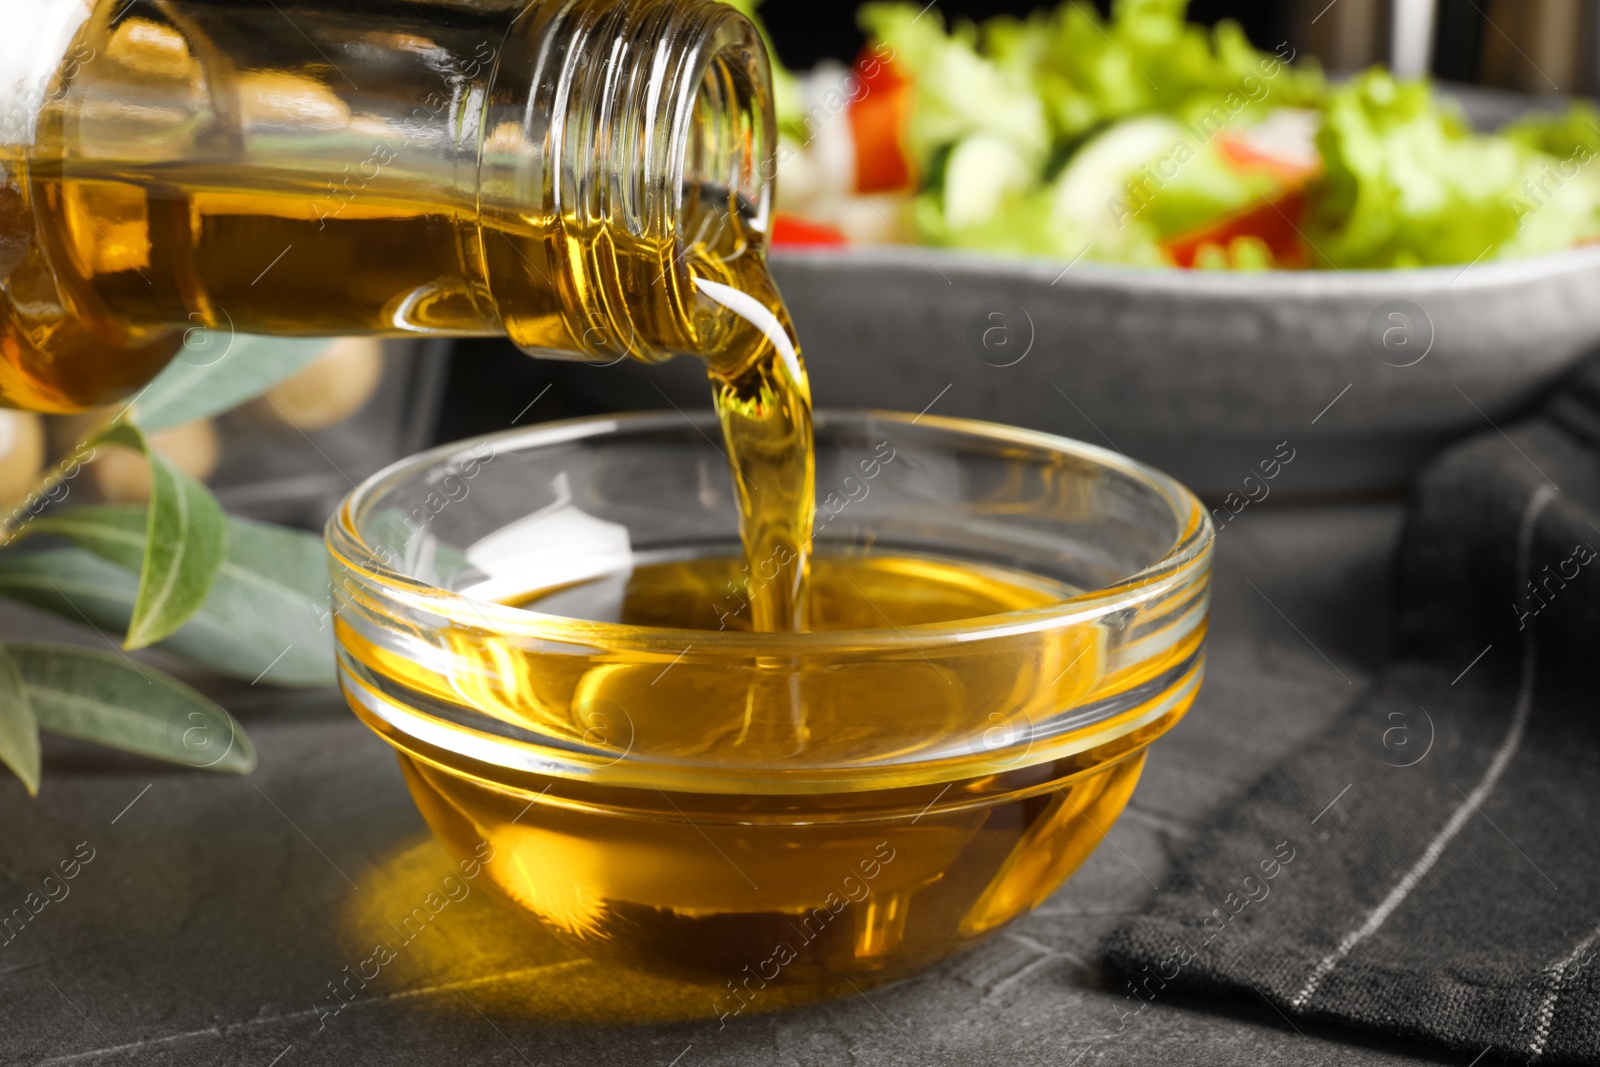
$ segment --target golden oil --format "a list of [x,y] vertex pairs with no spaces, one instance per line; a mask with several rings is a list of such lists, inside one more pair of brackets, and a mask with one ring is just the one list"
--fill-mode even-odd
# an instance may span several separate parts
[[453,855],[470,856],[487,842],[485,873],[497,889],[575,949],[589,955],[687,979],[727,983],[718,1011],[737,1014],[759,998],[766,985],[808,987],[821,993],[848,991],[848,982],[891,981],[959,950],[1041,903],[1096,848],[1137,784],[1145,753],[1140,751],[1066,783],[1015,797],[993,796],[994,776],[900,791],[791,799],[785,806],[671,790],[571,791],[565,779],[511,790],[403,755],[401,764],[418,807]]
[[[466,247],[507,248],[526,259],[563,228],[552,225],[480,232],[481,220],[446,202],[420,205],[373,189],[335,217],[318,217],[314,189],[283,188],[252,194],[239,191],[237,176],[179,164],[155,173],[117,166],[75,166],[70,176],[35,162],[27,192],[59,226],[43,228],[32,261],[57,265],[39,281],[59,286],[60,295],[41,312],[47,321],[30,334],[18,303],[0,300],[0,388],[14,405],[54,409],[140,381],[149,361],[165,362],[182,336],[158,332],[137,350],[126,323],[182,321],[248,333],[488,333],[497,313]],[[651,340],[703,352],[739,501],[748,563],[777,574],[751,591],[753,625],[760,630],[805,629],[804,588],[814,507],[809,384],[791,322],[762,257],[754,250],[728,258],[700,244],[682,251],[607,234],[611,275],[596,284],[616,289],[624,306],[640,309],[659,304],[675,257],[688,262],[690,284],[719,295],[698,301],[679,293],[691,310],[672,337]],[[534,343],[553,327],[546,321],[504,323],[514,339]],[[574,248],[570,256],[591,259],[593,248]]]
[[[617,647],[580,658],[466,624],[441,634],[449,669],[394,655],[340,622],[340,644],[352,661],[352,706],[401,749],[406,781],[430,825],[455,856],[481,859],[489,883],[572,947],[587,954],[715,986],[719,1015],[777,1005],[778,987],[822,993],[901,976],[980,938],[1041,902],[1092,852],[1138,782],[1144,746],[1188,709],[1192,685],[1168,686],[1077,735],[1032,743],[1034,728],[1060,711],[1129,692],[1174,671],[1195,681],[1203,626],[1149,658],[1124,665],[1115,634],[1091,624],[985,642],[977,650],[918,648],[917,627],[1005,615],[1064,603],[1078,591],[1032,575],[931,556],[823,553],[812,561],[809,605],[815,633],[863,636],[815,656],[695,650],[697,630],[709,645],[752,624],[726,592],[745,573],[738,557],[689,556],[636,565],[624,584],[601,580],[536,592],[518,605],[573,620],[575,641],[586,618],[683,634],[685,646],[649,653]],[[449,742],[423,743],[371,712],[362,678],[377,692],[415,694],[431,707],[468,706],[512,727],[592,754],[594,777],[514,771],[466,756]],[[892,652],[871,646],[884,631],[904,638]]]
[[[155,375],[182,346],[182,333],[162,326],[143,329],[115,322],[92,291],[67,292],[38,241],[34,203],[36,193],[27,180],[27,164],[20,151],[0,146],[0,400],[8,406],[48,412],[74,412],[125,395]],[[106,255],[114,255],[112,242],[98,243],[86,242]],[[78,221],[80,231],[111,220],[90,219]]]
[[[788,317],[765,268],[763,227],[770,204],[771,101],[766,59],[748,22],[724,5],[695,0],[543,0],[468,17],[451,1],[418,0],[402,12],[364,0],[279,5],[82,0],[83,17],[39,100],[8,114],[8,88],[0,83],[0,401],[37,410],[72,411],[122,398],[153,375],[194,328],[285,335],[504,335],[530,351],[586,359],[704,357],[743,511],[748,560],[779,573],[751,596],[757,629],[802,629],[813,502],[809,387]],[[0,47],[0,63],[25,69],[16,41]]]

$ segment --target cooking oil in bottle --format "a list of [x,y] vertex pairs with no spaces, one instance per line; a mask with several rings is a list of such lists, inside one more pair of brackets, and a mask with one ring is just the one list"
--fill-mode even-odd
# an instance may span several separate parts
[[766,54],[748,22],[727,6],[702,0],[554,0],[512,5],[426,0],[401,6],[365,0],[276,4],[150,0],[25,0],[18,16],[35,22],[0,45],[0,399],[35,410],[70,411],[128,396],[178,351],[190,329],[300,335],[506,335],[532,353],[595,360],[691,353],[705,358],[742,506],[748,559],[782,573],[754,596],[757,628],[801,629],[812,510],[809,388],[792,329],[763,263],[773,132]]

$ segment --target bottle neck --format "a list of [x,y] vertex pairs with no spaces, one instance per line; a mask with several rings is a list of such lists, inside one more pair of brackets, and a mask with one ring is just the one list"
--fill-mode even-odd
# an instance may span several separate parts
[[771,207],[776,139],[767,55],[754,26],[735,9],[713,0],[558,0],[530,6],[510,28],[486,109],[480,175],[480,214],[489,286],[504,327],[514,342],[536,353],[607,362],[627,356],[657,361],[676,353],[704,354],[718,342],[723,311],[696,290],[697,266],[716,276],[741,259],[760,266]]
[[531,353],[601,362],[717,352],[732,317],[698,290],[693,277],[761,284],[775,140],[767,57],[753,26],[731,6],[707,0],[411,0],[371,19],[364,0],[0,0],[0,14],[23,9],[51,17],[49,33],[0,38],[0,70],[23,71],[0,85],[0,401],[64,410],[108,401],[144,382],[195,328],[287,335],[507,335]]

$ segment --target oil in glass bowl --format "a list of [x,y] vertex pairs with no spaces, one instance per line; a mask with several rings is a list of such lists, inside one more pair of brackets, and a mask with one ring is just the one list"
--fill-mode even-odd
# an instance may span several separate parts
[[[835,514],[825,502],[809,576],[809,630],[768,632],[751,625],[750,587],[779,573],[742,555],[737,507],[708,430],[674,415],[560,423],[418,456],[357,491],[331,525],[343,683],[354,710],[399,749],[407,783],[430,826],[457,856],[478,858],[500,892],[581,952],[725,988],[729,1011],[771,984],[823,995],[902,976],[980,939],[1046,899],[1096,847],[1137,784],[1147,745],[1185,714],[1200,684],[1208,600],[1210,528],[1197,501],[1169,479],[1087,445],[980,424],[868,414],[827,414],[817,421],[818,486],[845,485],[855,499]],[[475,449],[486,456],[468,496],[416,525],[403,518]]]

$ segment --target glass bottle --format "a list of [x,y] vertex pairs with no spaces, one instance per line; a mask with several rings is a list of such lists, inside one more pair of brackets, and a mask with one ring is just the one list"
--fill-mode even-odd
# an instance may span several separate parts
[[302,335],[506,335],[531,354],[594,361],[717,353],[747,324],[706,281],[742,282],[763,258],[775,140],[767,58],[755,29],[735,8],[709,0],[0,0],[0,293],[0,403],[46,411],[76,411],[127,396],[161,369],[194,329]]

